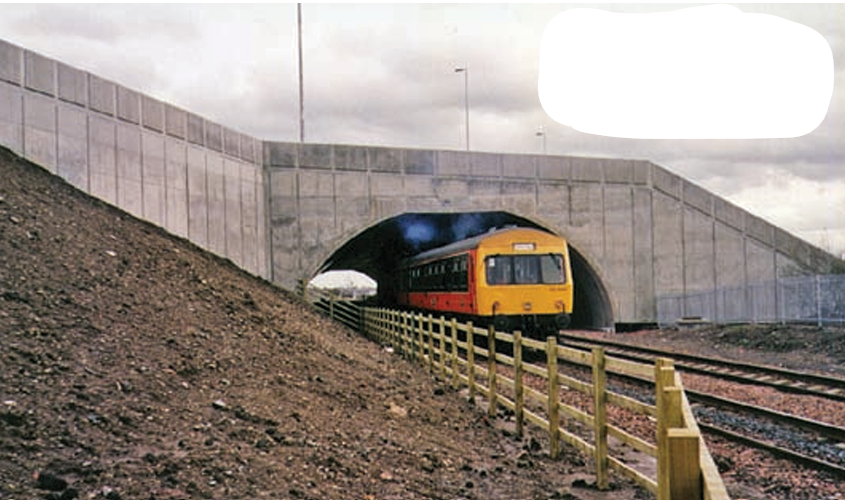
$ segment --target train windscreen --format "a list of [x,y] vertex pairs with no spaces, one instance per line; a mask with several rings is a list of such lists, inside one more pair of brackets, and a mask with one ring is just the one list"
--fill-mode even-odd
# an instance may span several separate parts
[[532,284],[561,284],[565,282],[565,274],[562,254],[547,254],[543,255],[498,255],[486,257],[486,280],[489,285]]

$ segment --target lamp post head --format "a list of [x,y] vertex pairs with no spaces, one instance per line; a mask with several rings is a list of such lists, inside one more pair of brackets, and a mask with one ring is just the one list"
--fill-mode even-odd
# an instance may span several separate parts
[[467,71],[467,68],[465,67],[458,67],[460,68],[455,68],[454,72],[458,73],[462,72]]

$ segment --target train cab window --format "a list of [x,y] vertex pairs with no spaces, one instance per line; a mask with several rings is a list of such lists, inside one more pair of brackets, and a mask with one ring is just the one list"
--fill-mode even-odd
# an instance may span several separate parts
[[486,280],[489,285],[500,285],[513,283],[512,270],[512,266],[513,260],[511,256],[492,256],[486,258]]
[[486,259],[486,277],[488,285],[525,284],[559,284],[565,282],[565,275],[562,254],[547,254],[545,255],[503,255],[491,256]]

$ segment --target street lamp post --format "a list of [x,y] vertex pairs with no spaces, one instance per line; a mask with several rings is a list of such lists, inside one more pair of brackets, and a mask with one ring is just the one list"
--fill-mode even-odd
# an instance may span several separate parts
[[547,154],[546,145],[546,135],[545,131],[544,126],[540,126],[540,131],[536,132],[536,136],[542,137],[542,146],[543,154],[545,155]]
[[304,100],[303,77],[302,35],[302,24],[301,3],[297,3],[297,31],[298,65],[299,89],[299,142],[304,143]]
[[468,152],[470,149],[470,140],[469,117],[468,88],[468,76],[469,70],[467,65],[463,67],[455,68],[455,73],[464,73],[465,93],[465,119],[466,141],[466,148]]

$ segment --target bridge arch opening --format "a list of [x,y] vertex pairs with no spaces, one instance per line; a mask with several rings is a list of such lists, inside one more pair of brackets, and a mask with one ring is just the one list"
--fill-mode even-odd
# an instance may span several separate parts
[[[344,243],[321,264],[314,276],[319,276],[330,271],[356,271],[376,281],[380,297],[389,296],[394,282],[394,272],[400,260],[424,251],[487,232],[492,229],[509,226],[530,227],[566,237],[558,231],[526,218],[503,211],[489,212],[447,213],[405,213],[382,221],[362,231]],[[610,296],[599,274],[584,254],[570,243],[570,258],[575,285],[574,308],[570,329],[606,329],[615,327]]]

